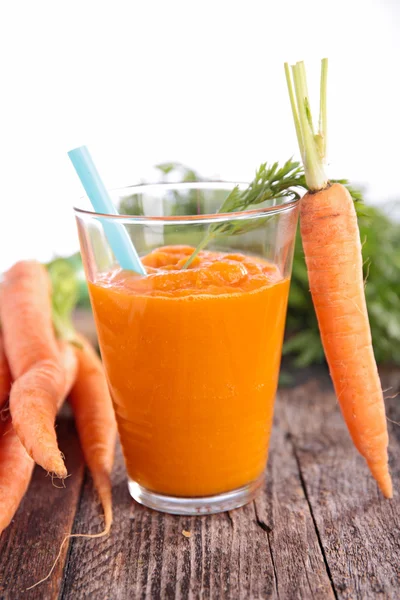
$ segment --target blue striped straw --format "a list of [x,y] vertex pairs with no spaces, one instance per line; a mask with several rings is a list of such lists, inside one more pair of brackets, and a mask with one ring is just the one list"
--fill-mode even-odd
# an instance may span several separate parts
[[[119,215],[103,182],[98,172],[90,154],[86,146],[81,146],[68,152],[69,157],[92,205],[96,212],[111,215]],[[135,248],[124,226],[112,220],[103,219],[102,223],[107,238],[114,254],[122,269],[130,270],[142,275],[147,274]]]

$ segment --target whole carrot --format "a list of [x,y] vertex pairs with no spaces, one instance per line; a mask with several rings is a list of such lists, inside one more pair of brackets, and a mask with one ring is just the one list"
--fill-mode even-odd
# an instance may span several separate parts
[[10,392],[11,386],[11,375],[6,356],[4,347],[3,338],[0,333],[0,412],[7,400]]
[[[14,429],[10,420],[3,424],[0,434],[0,534],[9,525],[28,487],[33,472],[34,462],[21,443]],[[69,392],[76,376],[77,366],[76,356],[72,347],[68,344],[64,342],[59,342],[62,358],[62,362],[65,372],[65,385],[62,397],[65,399]]]
[[295,92],[294,94],[289,66],[284,64],[294,120],[309,192],[302,198],[300,206],[300,227],[311,292],[315,308],[324,349],[337,397],[354,444],[365,459],[383,494],[388,498],[392,497],[392,483],[388,467],[388,437],[383,394],[374,356],[364,290],[361,244],[354,204],[346,188],[337,183],[331,185],[326,177],[323,164],[326,151],[326,98],[327,58],[322,63],[319,132],[314,133],[308,96],[304,63],[300,62],[292,67]]
[[113,463],[117,428],[114,413],[106,379],[101,361],[90,343],[82,336],[76,336],[82,347],[75,350],[78,360],[78,374],[70,395],[69,400],[73,410],[77,429],[86,463],[90,471],[104,511],[105,525],[103,534],[108,534],[112,521],[112,507],[110,475]]
[[58,448],[54,424],[56,413],[63,396],[65,374],[60,353],[53,329],[51,307],[51,288],[49,278],[45,269],[40,263],[32,261],[24,261],[15,264],[4,276],[0,291],[0,312],[6,355],[14,382],[10,396],[10,408],[15,431],[30,456],[45,469],[61,478],[66,477],[67,473],[61,454]]

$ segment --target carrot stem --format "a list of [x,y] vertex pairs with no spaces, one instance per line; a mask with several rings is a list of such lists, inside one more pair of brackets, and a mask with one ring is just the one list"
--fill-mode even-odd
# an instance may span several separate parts
[[303,138],[297,108],[290,70],[289,64],[286,62],[284,66],[289,95],[293,116],[297,138],[300,152],[303,162],[305,161],[304,148]]
[[[302,61],[296,63],[292,67],[292,78],[287,63],[285,67],[285,71],[294,121],[301,154],[305,170],[306,183],[310,191],[317,191],[326,187],[328,182],[324,169],[324,164],[326,141],[326,95],[327,73],[327,58],[322,61],[321,94],[320,103],[321,109],[319,131],[315,135],[309,99],[305,67]],[[292,79],[295,93],[293,93]]]
[[184,269],[188,268],[200,251],[209,243],[213,236],[212,234],[208,233],[201,241],[186,261],[182,267],[182,269]]
[[322,159],[325,160],[327,151],[327,85],[328,63],[328,59],[324,58],[321,62],[321,69],[320,92],[320,104],[319,127],[319,133],[322,139],[322,151],[323,149]]

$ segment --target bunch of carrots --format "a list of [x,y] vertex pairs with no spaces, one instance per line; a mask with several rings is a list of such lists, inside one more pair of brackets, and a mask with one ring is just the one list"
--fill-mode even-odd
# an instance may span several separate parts
[[16,264],[4,274],[0,289],[0,412],[0,534],[9,525],[29,484],[35,463],[52,475],[63,480],[67,477],[67,469],[57,443],[54,418],[68,395],[72,407],[83,453],[104,510],[104,530],[98,535],[106,535],[111,528],[112,514],[110,473],[112,468],[116,434],[116,425],[110,396],[101,362],[95,351],[83,336],[75,334],[73,342],[57,336],[53,322],[52,287],[48,272],[42,264],[34,261],[24,261]]

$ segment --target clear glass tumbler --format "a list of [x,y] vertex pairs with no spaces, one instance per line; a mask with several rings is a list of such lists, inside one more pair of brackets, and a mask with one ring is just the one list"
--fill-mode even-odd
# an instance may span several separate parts
[[[98,214],[80,208],[75,210],[83,259],[102,357],[115,410],[128,476],[129,491],[135,500],[154,509],[176,514],[202,514],[234,509],[252,500],[264,479],[280,362],[298,211],[297,200],[274,205],[260,205],[254,210],[221,214],[217,211],[234,186],[244,189],[244,184],[205,182],[135,186],[110,192],[121,215],[115,216]],[[119,268],[107,239],[104,224],[111,221],[126,229],[147,270],[147,277]]]

